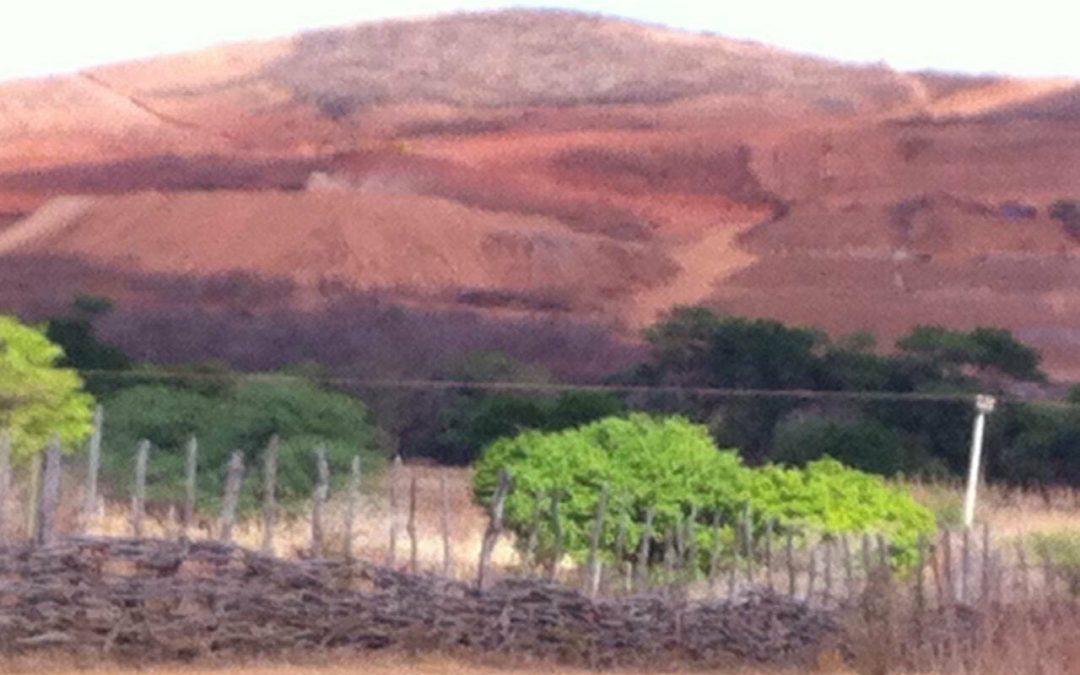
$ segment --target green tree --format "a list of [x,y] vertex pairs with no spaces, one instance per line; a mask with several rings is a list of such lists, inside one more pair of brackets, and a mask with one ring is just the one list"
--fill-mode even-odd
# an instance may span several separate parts
[[[277,434],[281,441],[279,453],[279,498],[285,503],[308,497],[315,479],[314,449],[318,444],[326,447],[331,470],[338,480],[347,475],[352,457],[359,453],[369,470],[378,463],[370,417],[362,403],[347,394],[324,390],[312,383],[292,378],[271,378],[247,381],[237,377],[230,387],[215,390],[148,384],[126,389],[107,399],[103,463],[103,474],[115,488],[130,484],[132,457],[138,440],[145,438],[153,443],[148,481],[154,498],[175,499],[181,495],[186,442],[193,435],[199,439],[199,489],[201,499],[213,502],[221,495],[226,465],[233,450],[242,450],[249,465],[258,465],[271,435]],[[251,470],[245,498],[250,505],[258,490],[257,472]]]
[[70,448],[76,446],[86,438],[92,429],[93,398],[83,390],[83,382],[75,371],[57,366],[64,356],[62,349],[47,338],[43,332],[23,324],[13,317],[0,316],[0,428],[7,428],[12,434],[14,459],[24,461],[34,453],[42,449],[53,435],[57,434],[64,445]]
[[944,374],[954,378],[962,376],[965,366],[983,370],[994,369],[1018,379],[1029,380],[1044,380],[1046,375],[1039,368],[1041,357],[1036,350],[1018,341],[1010,331],[999,328],[979,327],[969,332],[949,329],[938,325],[922,325],[916,327],[906,336],[897,341],[897,346],[901,351],[927,360],[942,368]]

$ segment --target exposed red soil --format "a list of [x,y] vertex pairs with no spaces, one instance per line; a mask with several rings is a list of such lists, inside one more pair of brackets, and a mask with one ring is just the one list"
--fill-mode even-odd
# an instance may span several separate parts
[[[150,311],[169,307],[169,293],[130,292],[107,268],[200,280],[238,274],[289,285],[290,292],[265,294],[252,311],[320,311],[352,293],[376,292],[414,308],[467,308],[487,315],[615,322],[629,335],[674,304],[707,301],[733,311],[819,325],[833,331],[874,330],[883,345],[918,322],[1007,325],[1043,350],[1055,375],[1080,377],[1080,245],[1048,211],[1056,200],[1080,197],[1080,120],[1076,82],[1015,80],[840,66],[754,45],[574,15],[522,13],[347,30],[121,65],[78,76],[0,85],[0,256],[79,256],[90,264],[61,281],[56,276],[22,280],[0,293],[4,307],[30,313],[66,302],[75,288],[95,288]],[[94,195],[86,208],[52,200],[71,194]],[[593,66],[605,58],[612,68],[606,75]],[[373,59],[405,49],[398,61]],[[671,58],[683,68],[657,68]]]

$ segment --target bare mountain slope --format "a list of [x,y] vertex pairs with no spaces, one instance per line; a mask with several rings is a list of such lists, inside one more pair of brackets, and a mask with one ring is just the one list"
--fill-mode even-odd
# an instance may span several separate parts
[[[1080,199],[1079,83],[893,71],[884,67],[834,63],[750,43],[568,12],[506,11],[370,24],[95,69],[77,76],[0,85],[0,303],[30,314],[63,305],[74,288],[117,296],[124,312],[154,312],[155,336],[187,288],[229,286],[233,273],[250,279],[257,302],[224,304],[221,312],[327,315],[353,294],[373,294],[432,311],[470,311],[493,321],[509,315],[555,321],[602,320],[628,336],[675,303],[707,302],[732,311],[817,324],[835,331],[875,329],[886,341],[919,321],[961,326],[993,322],[1016,330],[1047,352],[1050,368],[1060,376],[1080,376],[1080,308],[1077,229],[1061,219],[1062,205]],[[184,307],[218,297],[212,292],[184,295]]]

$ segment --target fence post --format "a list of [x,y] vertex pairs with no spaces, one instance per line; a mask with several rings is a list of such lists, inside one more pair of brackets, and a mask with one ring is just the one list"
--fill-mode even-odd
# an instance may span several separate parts
[[278,455],[280,442],[278,435],[274,434],[270,438],[264,451],[263,464],[263,528],[262,549],[263,553],[269,555],[273,553],[274,530],[276,522],[277,507],[276,502],[276,490]]
[[599,558],[599,550],[605,521],[608,498],[608,489],[605,485],[601,490],[595,512],[593,526],[590,538],[590,546],[587,565],[586,593],[591,598],[595,598],[599,590],[602,571],[602,563]]
[[747,583],[748,589],[752,588],[754,581],[754,558],[753,531],[751,513],[751,504],[747,502],[744,509],[743,518],[744,551],[746,558],[746,567]]
[[961,603],[967,603],[970,599],[970,578],[971,574],[970,563],[970,537],[971,525],[963,529],[961,535],[961,570],[960,599]]
[[718,510],[714,512],[711,524],[712,538],[710,553],[708,580],[709,587],[714,596],[716,595],[716,586],[719,569],[719,564],[721,548],[721,527],[722,513]]
[[626,559],[627,555],[626,545],[627,533],[627,524],[628,516],[626,511],[620,512],[618,528],[615,543],[615,549],[614,564],[618,566],[618,572],[624,575],[624,586],[629,593],[632,588],[632,564]]
[[794,556],[793,533],[789,527],[786,533],[785,540],[785,559],[788,575],[788,597],[794,599],[796,594],[797,586],[797,570],[795,565]]
[[823,540],[824,550],[823,587],[824,598],[823,599],[826,606],[833,601],[833,543],[830,535]]
[[243,452],[239,450],[234,450],[227,468],[227,474],[224,492],[220,530],[220,539],[225,543],[232,543],[232,531],[235,523],[238,501],[244,473],[244,463]]
[[315,454],[317,477],[313,492],[311,524],[311,545],[312,555],[317,558],[323,557],[324,551],[324,536],[323,515],[328,497],[329,489],[329,472],[325,447],[320,445],[315,448]]
[[503,526],[503,517],[506,499],[510,489],[510,475],[504,467],[499,473],[496,488],[492,499],[491,512],[488,527],[483,538],[478,568],[476,585],[478,590],[483,590],[488,565],[499,535]]
[[765,545],[765,559],[767,586],[770,592],[775,592],[773,558],[772,551],[775,521],[773,517],[766,522]]
[[639,543],[639,551],[637,563],[637,571],[639,579],[639,588],[646,588],[648,583],[649,563],[651,540],[654,534],[653,527],[655,515],[655,509],[651,506],[647,508],[645,515],[645,522],[642,530],[641,539]]
[[196,482],[198,443],[196,436],[191,436],[186,447],[185,474],[185,499],[183,515],[183,527],[185,532],[194,525],[194,515],[196,503]]
[[135,484],[131,502],[131,508],[130,521],[133,537],[140,539],[143,535],[143,527],[146,492],[146,476],[150,444],[149,440],[143,439],[138,442],[136,453]]
[[6,429],[0,429],[0,541],[5,540],[7,521],[8,506],[11,496],[11,468],[12,438],[10,432]]
[[855,586],[851,547],[849,539],[847,534],[841,534],[841,542],[845,581],[845,599],[850,602],[855,597]]
[[558,567],[563,555],[563,532],[560,513],[560,496],[557,491],[552,493],[551,500],[550,514],[552,519],[553,537],[553,556],[549,573],[549,580],[556,581],[558,577]]
[[102,405],[98,405],[95,409],[93,420],[93,429],[88,444],[88,460],[86,480],[86,489],[83,509],[82,524],[84,532],[89,532],[96,523],[96,519],[98,495],[98,479],[103,428],[103,420],[104,414]]
[[396,564],[396,554],[398,534],[398,527],[397,518],[398,508],[397,485],[402,465],[402,460],[400,455],[395,455],[391,468],[389,479],[389,538],[388,565],[392,567]]
[[26,496],[25,529],[25,538],[32,542],[36,540],[38,528],[39,511],[38,507],[41,487],[41,475],[43,468],[43,456],[41,452],[34,452],[31,459],[28,492]]
[[54,435],[47,446],[45,451],[40,496],[37,506],[39,512],[35,542],[39,545],[47,545],[53,541],[56,522],[56,513],[59,503],[60,496],[61,466],[61,455],[60,440],[58,436]]
[[418,572],[418,541],[416,517],[417,505],[417,477],[413,474],[410,478],[409,506],[406,530],[410,540],[410,571],[414,574]]
[[450,519],[451,515],[451,511],[448,487],[445,475],[440,475],[440,482],[441,517],[440,520],[442,540],[443,555],[442,566],[442,576],[449,577],[452,573],[453,569],[451,524]]
[[354,561],[354,548],[355,524],[358,511],[361,491],[361,483],[362,473],[360,456],[356,455],[351,459],[350,474],[347,497],[345,517],[344,553],[346,560]]
[[525,561],[528,566],[530,575],[535,574],[537,566],[537,551],[539,543],[539,534],[544,511],[544,501],[541,494],[538,493],[534,495],[535,501],[529,533],[526,543]]

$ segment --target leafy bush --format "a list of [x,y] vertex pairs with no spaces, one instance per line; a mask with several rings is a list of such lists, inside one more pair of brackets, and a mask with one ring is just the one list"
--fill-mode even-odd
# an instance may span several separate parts
[[242,381],[218,393],[156,385],[142,385],[124,390],[107,400],[103,458],[103,476],[118,491],[131,484],[133,457],[138,440],[145,438],[153,443],[147,484],[152,498],[176,501],[182,494],[186,443],[193,434],[199,441],[199,491],[201,500],[214,503],[221,495],[227,462],[234,448],[244,451],[248,472],[247,502],[254,500],[260,484],[258,474],[265,447],[273,434],[280,435],[278,495],[283,504],[309,496],[315,479],[314,447],[325,445],[332,475],[340,479],[346,476],[353,456],[360,452],[369,469],[376,460],[371,421],[362,403],[344,394],[326,391],[301,380],[279,378],[259,381]]
[[894,561],[903,564],[913,563],[917,556],[919,535],[930,535],[936,530],[934,514],[903,489],[889,486],[882,478],[850,468],[831,458],[826,458],[809,463],[803,470],[774,465],[755,470],[750,497],[753,507],[765,518],[774,518],[783,526],[831,534],[870,532],[884,535],[890,544]]
[[14,460],[22,462],[44,448],[54,433],[68,449],[80,443],[90,434],[94,400],[83,389],[83,381],[75,371],[57,366],[65,356],[61,348],[49,340],[43,332],[23,324],[13,317],[0,315],[0,429],[9,431],[12,439]]
[[[512,475],[513,489],[506,503],[506,522],[523,540],[529,536],[538,510],[546,513],[551,495],[558,495],[565,550],[577,559],[586,555],[590,529],[602,487],[610,489],[608,516],[603,537],[605,550],[612,556],[619,522],[625,523],[628,550],[637,551],[647,508],[655,509],[654,527],[660,532],[667,532],[695,509],[701,522],[710,522],[714,512],[731,521],[747,499],[750,475],[734,451],[718,452],[705,428],[678,417],[656,418],[636,413],[626,418],[606,418],[575,429],[553,432],[529,431],[512,438],[501,438],[489,446],[475,468],[475,494],[485,503],[491,498],[500,468],[506,467]],[[545,517],[539,530],[539,554],[549,556],[554,546],[552,524]]]
[[805,469],[770,466],[756,470],[745,467],[735,451],[719,451],[705,428],[680,417],[660,418],[635,413],[626,418],[606,418],[575,429],[547,433],[532,431],[491,443],[477,465],[474,481],[476,496],[489,504],[501,468],[509,470],[514,486],[506,504],[506,522],[523,543],[537,526],[539,555],[549,557],[555,545],[552,525],[546,514],[553,494],[559,501],[565,551],[580,561],[587,553],[589,534],[601,491],[606,487],[610,496],[602,542],[605,555],[614,558],[620,525],[625,528],[624,559],[636,558],[647,509],[655,510],[654,529],[662,535],[694,519],[696,542],[702,564],[715,536],[711,524],[716,516],[727,525],[719,532],[724,543],[732,542],[732,526],[749,502],[757,530],[774,518],[781,528],[829,533],[870,531],[885,534],[892,543],[897,562],[912,560],[919,534],[934,531],[934,516],[900,489],[890,487],[881,480],[826,458],[809,464]]

